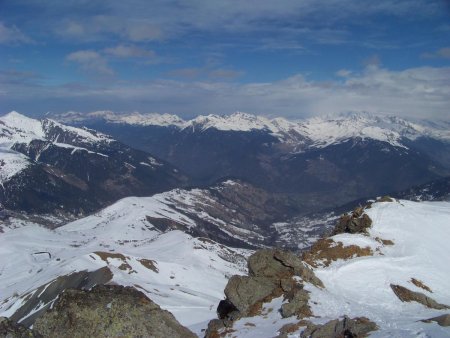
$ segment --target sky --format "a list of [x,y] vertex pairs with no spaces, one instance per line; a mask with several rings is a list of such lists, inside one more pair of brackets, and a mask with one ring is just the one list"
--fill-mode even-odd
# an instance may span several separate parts
[[239,111],[264,115],[298,118],[352,111],[391,114],[405,117],[435,119],[450,119],[450,0],[227,0],[183,0],[0,0],[0,114],[14,110],[35,116],[50,112],[110,110],[118,112],[153,112],[178,114],[182,117],[191,117],[202,114],[227,114]]

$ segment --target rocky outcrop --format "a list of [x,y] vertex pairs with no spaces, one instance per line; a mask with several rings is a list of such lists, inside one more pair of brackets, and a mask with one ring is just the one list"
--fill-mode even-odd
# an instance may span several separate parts
[[86,291],[70,289],[65,291],[59,298],[52,309],[36,320],[33,329],[44,337],[58,337],[62,338],[85,337],[175,337],[185,338],[196,337],[192,332],[180,325],[171,313],[162,309],[139,291],[133,288],[113,285],[102,285],[94,287],[91,291]]
[[277,297],[283,296],[286,301],[279,310],[283,317],[296,316],[301,319],[312,315],[308,302],[310,293],[303,289],[303,283],[310,283],[318,287],[323,287],[323,283],[317,278],[312,270],[304,264],[300,258],[292,253],[275,249],[265,249],[255,252],[248,260],[249,276],[233,276],[229,281],[225,289],[226,299],[220,302],[217,310],[219,319],[210,322],[205,337],[215,337],[220,329],[232,326],[233,321],[242,317],[257,315],[262,308],[262,304],[268,302]]
[[317,325],[311,324],[307,326],[306,330],[302,331],[301,338],[347,338],[366,337],[368,333],[378,329],[377,325],[364,317],[359,317],[351,319],[346,316],[341,320],[336,319],[321,325]]
[[312,270],[297,256],[291,252],[275,249],[266,249],[264,250],[259,250],[248,258],[248,265],[249,275],[253,276],[273,278],[280,280],[296,276],[300,277],[304,281],[319,287],[323,287],[323,283],[317,278]]
[[431,322],[435,322],[439,325],[445,327],[449,327],[450,325],[450,314],[445,314],[443,315],[431,318],[424,320],[421,321],[424,322],[429,323]]
[[255,307],[258,303],[263,301],[274,295],[278,287],[278,283],[275,279],[264,277],[234,276],[229,280],[224,292],[228,301],[235,306],[242,316],[246,316],[256,310]]
[[35,319],[45,312],[53,303],[64,290],[71,288],[89,290],[95,285],[108,283],[112,279],[113,275],[107,266],[94,271],[80,271],[71,273],[71,274],[60,276],[53,280],[22,296],[22,298],[26,300],[21,307],[14,312],[10,319],[15,322],[19,322],[26,326],[30,326],[34,324]]
[[410,302],[414,301],[424,305],[426,307],[440,310],[445,309],[450,309],[450,307],[446,305],[438,303],[433,299],[420,292],[415,292],[408,289],[399,285],[390,284],[391,287],[397,297],[403,302]]
[[289,302],[282,305],[280,311],[283,318],[291,317],[295,315],[299,317],[308,317],[312,315],[312,313],[308,304],[309,298],[309,293],[303,289],[299,289],[294,292],[290,298],[288,298]]
[[364,213],[364,207],[359,207],[353,210],[352,215],[345,214],[340,218],[333,232],[333,235],[344,233],[348,233],[353,234],[358,233],[367,234],[368,230],[372,224],[372,221],[368,215]]
[[356,245],[352,245],[344,246],[342,242],[336,242],[329,238],[325,238],[319,240],[307,251],[302,254],[302,260],[315,268],[321,266],[329,266],[334,261],[351,259],[357,257],[374,255],[370,247],[365,247],[363,248]]
[[0,338],[42,338],[41,335],[31,330],[4,317],[0,317]]

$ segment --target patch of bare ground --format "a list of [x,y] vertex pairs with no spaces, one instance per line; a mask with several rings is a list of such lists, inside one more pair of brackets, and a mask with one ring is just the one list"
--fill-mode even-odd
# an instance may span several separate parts
[[394,245],[394,242],[392,240],[379,238],[380,237],[376,237],[375,240],[380,243],[384,245],[385,246],[390,246]]
[[411,281],[414,285],[427,291],[431,293],[433,293],[433,291],[426,285],[421,281],[417,279],[413,278],[412,277],[410,281]]
[[446,309],[450,309],[448,305],[438,303],[438,302],[422,293],[412,291],[402,286],[398,285],[390,284],[391,287],[396,296],[403,302],[411,302],[413,301],[421,304],[429,308],[441,310]]
[[281,338],[288,337],[290,333],[291,334],[297,331],[302,327],[306,327],[309,325],[311,325],[311,322],[303,320],[300,320],[300,321],[296,323],[292,323],[286,324],[280,328],[278,337]]
[[134,272],[135,272],[132,268],[127,261],[127,257],[120,253],[115,253],[107,252],[97,251],[93,253],[95,254],[108,264],[110,264],[109,259],[118,259],[122,261],[123,263],[118,267],[120,270],[127,271],[127,269],[130,274]]
[[137,260],[145,267],[150,270],[154,271],[156,273],[160,272],[156,266],[156,262],[155,261],[143,258]]
[[366,256],[370,256],[374,254],[370,247],[361,248],[361,247],[355,245],[345,246],[340,242],[334,242],[332,239],[326,238],[319,240],[313,245],[309,251],[303,253],[302,258],[303,261],[316,268],[320,266],[329,266],[332,262],[340,259],[347,260],[352,258]]

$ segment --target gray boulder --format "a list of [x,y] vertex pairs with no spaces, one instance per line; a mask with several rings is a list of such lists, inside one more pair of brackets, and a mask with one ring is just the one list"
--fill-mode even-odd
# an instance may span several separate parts
[[279,287],[277,281],[271,278],[263,277],[235,276],[231,277],[224,291],[228,301],[232,303],[242,316],[248,315],[252,308],[265,299],[274,294],[277,288]]
[[70,289],[65,291],[56,302],[53,308],[36,320],[33,328],[44,337],[74,338],[79,337],[178,337],[196,337],[191,331],[179,324],[171,313],[162,309],[148,298],[141,292],[133,288],[114,285],[103,285],[94,287],[91,291],[86,291]]
[[290,278],[294,276],[299,276],[306,282],[308,282],[319,287],[323,287],[323,283],[315,275],[313,271],[302,262],[301,258],[291,252],[274,249],[265,249],[258,251],[248,258],[248,264],[249,276],[266,277],[270,278],[283,279]]
[[445,327],[449,327],[450,325],[450,314],[445,314],[443,315],[427,319],[421,321],[429,323],[433,321],[437,323],[439,325]]
[[345,316],[343,320],[336,319],[328,322],[322,325],[310,325],[302,332],[301,337],[304,338],[347,338],[366,337],[368,333],[374,331],[378,329],[377,325],[368,319],[364,317],[360,317],[351,319]]
[[309,294],[306,290],[300,289],[294,293],[293,298],[286,303],[281,306],[281,314],[283,318],[284,318],[296,315],[300,318],[312,316],[312,313],[308,304],[309,298]]
[[290,266],[284,264],[283,261],[275,258],[275,253],[279,250],[269,249],[262,249],[264,250],[259,250],[249,257],[248,262],[248,266],[249,276],[275,278],[279,279],[292,277],[294,274],[293,268]]

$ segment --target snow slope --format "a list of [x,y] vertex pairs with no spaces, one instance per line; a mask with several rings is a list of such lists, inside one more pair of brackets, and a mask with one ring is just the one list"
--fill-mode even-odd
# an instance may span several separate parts
[[[48,119],[42,120],[32,119],[14,111],[0,117],[0,183],[2,184],[6,181],[26,168],[32,161],[26,156],[11,149],[18,144],[29,144],[34,140],[38,140],[48,142],[46,149],[51,145],[62,148],[71,148],[75,150],[81,150],[90,151],[78,145],[91,146],[104,142],[110,142],[113,140],[106,135],[85,129],[62,125],[63,124]],[[61,137],[65,139],[64,142],[60,141]]]
[[113,140],[106,135],[85,129],[66,126],[58,122],[48,119],[41,120],[30,118],[14,111],[0,117],[0,147],[6,148],[4,147],[10,148],[16,143],[28,143],[34,140],[44,140],[58,142],[58,135],[50,135],[52,130],[56,128],[62,132],[69,133],[75,141],[87,143],[92,143]]
[[[362,247],[378,248],[380,251],[373,256],[363,257],[332,263],[329,267],[315,269],[315,274],[325,283],[325,289],[318,289],[309,285],[313,313],[320,316],[316,321],[321,323],[346,315],[350,317],[364,316],[376,322],[381,329],[372,333],[370,337],[450,337],[450,329],[441,327],[434,323],[427,324],[419,321],[450,312],[446,310],[434,310],[414,302],[401,302],[392,291],[390,284],[397,284],[417,292],[421,292],[441,303],[450,305],[450,260],[450,202],[414,202],[402,200],[393,203],[376,203],[367,212],[373,221],[369,237],[358,235],[339,235],[332,237],[335,241],[340,241],[346,246],[353,244]],[[431,289],[432,293],[416,286],[411,282],[412,278],[420,280]],[[375,240],[376,237],[394,242],[393,246],[384,246]]]
[[16,152],[4,148],[0,148],[0,184],[1,184],[20,172],[30,165],[30,161],[26,156]]
[[[245,273],[245,256],[250,253],[245,250],[231,249],[206,239],[194,238],[178,230],[160,233],[145,216],[166,216],[177,222],[182,222],[193,227],[194,222],[153,198],[130,198],[124,199],[109,207],[95,214],[68,224],[55,230],[50,230],[30,221],[15,219],[0,225],[0,316],[11,316],[25,301],[19,297],[30,292],[60,276],[83,270],[93,271],[107,265],[114,275],[113,282],[124,285],[133,285],[146,294],[163,308],[171,311],[183,325],[204,327],[207,321],[215,317],[217,304],[223,297],[223,290],[230,275]],[[51,254],[39,254],[47,251]]]
[[324,147],[328,145],[341,142],[351,138],[359,137],[363,139],[367,138],[390,143],[395,146],[405,147],[401,142],[403,138],[413,140],[423,136],[450,141],[449,122],[433,123],[426,121],[413,122],[393,116],[381,115],[375,115],[368,113],[352,113],[326,116],[294,121],[279,117],[271,119],[266,117],[239,112],[229,115],[214,115],[198,116],[193,119],[186,121],[175,115],[152,113],[148,114],[134,113],[122,114],[109,111],[99,111],[86,114],[72,112],[57,115],[56,118],[65,122],[82,122],[91,119],[102,119],[108,122],[145,126],[170,126],[182,129],[190,128],[202,131],[212,128],[224,131],[242,131],[263,130],[269,132],[283,142],[299,144],[305,143],[315,147]]

